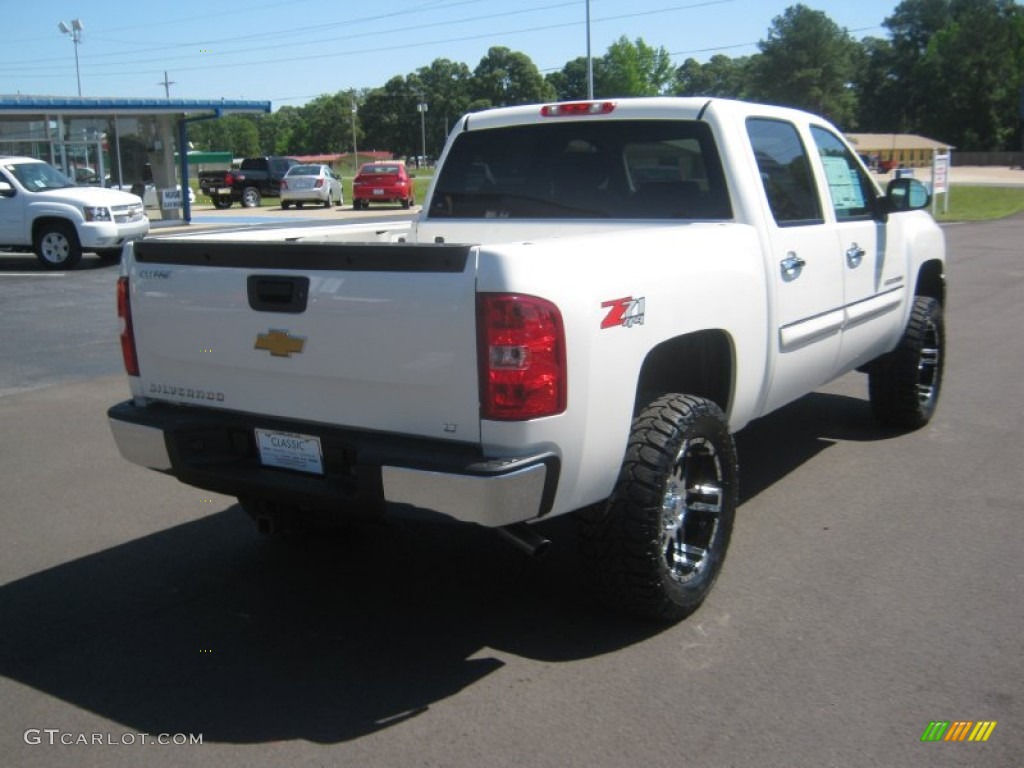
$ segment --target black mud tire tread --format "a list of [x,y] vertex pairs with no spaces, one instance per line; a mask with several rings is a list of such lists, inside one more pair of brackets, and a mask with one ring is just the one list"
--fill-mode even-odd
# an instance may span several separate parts
[[[934,415],[941,390],[945,357],[945,331],[942,306],[935,298],[916,296],[909,320],[898,345],[893,351],[873,361],[868,369],[869,397],[874,416],[882,425],[902,430],[914,430],[925,426]],[[932,333],[938,350],[938,358],[933,371],[933,395],[926,404],[920,401],[918,387],[921,377],[919,366],[924,348]]]
[[[734,443],[725,415],[713,401],[691,395],[669,394],[654,399],[634,418],[632,431],[616,485],[609,500],[580,513],[580,549],[592,582],[603,600],[618,609],[662,622],[678,622],[698,608],[710,591],[724,561],[733,526],[738,496],[738,462]],[[661,548],[662,500],[683,440],[701,436],[714,444],[722,465],[722,508],[707,571],[692,585],[685,587],[671,581]]]

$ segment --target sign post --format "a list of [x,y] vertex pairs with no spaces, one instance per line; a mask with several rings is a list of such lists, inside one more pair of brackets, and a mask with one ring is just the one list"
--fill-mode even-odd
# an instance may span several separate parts
[[943,212],[948,214],[949,206],[949,172],[951,155],[948,151],[946,154],[937,154],[933,155],[932,169],[932,212],[934,217],[937,209],[937,198],[938,194],[942,193],[944,197],[943,206]]

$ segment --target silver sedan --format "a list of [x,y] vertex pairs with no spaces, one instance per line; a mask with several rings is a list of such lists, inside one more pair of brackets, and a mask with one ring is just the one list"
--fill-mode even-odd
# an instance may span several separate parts
[[280,184],[281,205],[282,209],[288,209],[293,202],[299,209],[306,203],[317,203],[328,208],[335,204],[339,206],[344,204],[342,182],[329,166],[321,164],[299,164],[289,169]]

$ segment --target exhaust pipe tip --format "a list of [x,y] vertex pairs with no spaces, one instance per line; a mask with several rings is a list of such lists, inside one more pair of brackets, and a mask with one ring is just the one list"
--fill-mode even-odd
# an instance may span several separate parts
[[494,529],[503,539],[535,559],[542,557],[550,550],[551,541],[535,532],[527,523],[517,523],[509,526],[499,527]]

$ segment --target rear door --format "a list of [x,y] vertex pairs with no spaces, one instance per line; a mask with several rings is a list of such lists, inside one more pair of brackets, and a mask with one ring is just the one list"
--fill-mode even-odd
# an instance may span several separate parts
[[843,321],[843,266],[837,251],[834,227],[826,223],[807,147],[796,124],[773,118],[750,118],[747,122],[747,131],[757,163],[765,199],[771,217],[768,223],[770,248],[768,267],[775,297],[771,344],[775,345],[774,363],[763,411],[770,411],[802,395],[830,378],[837,362]]

